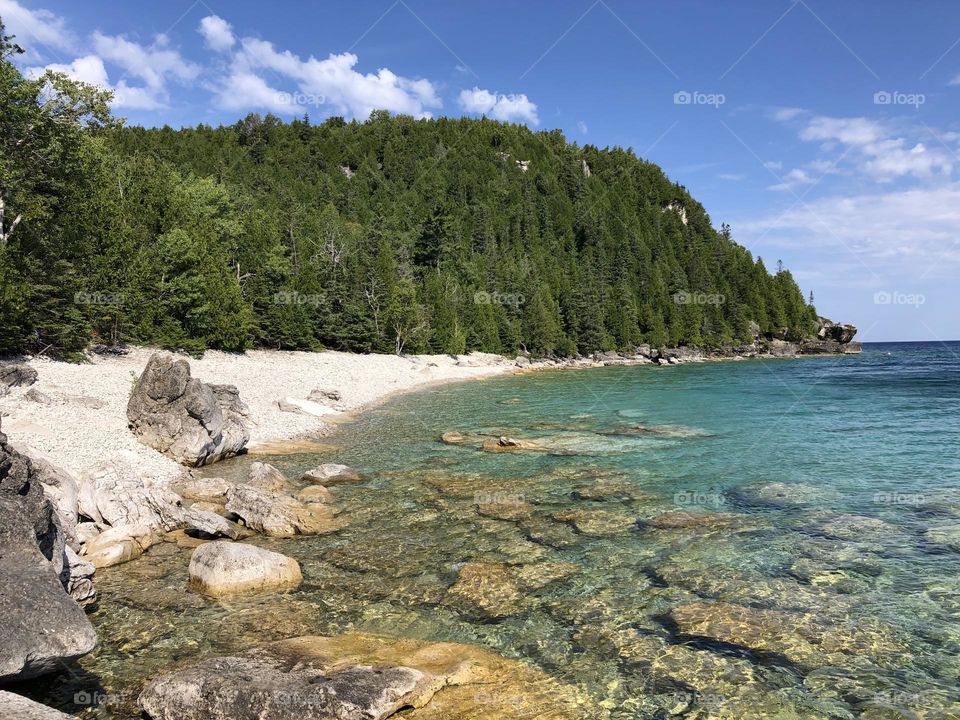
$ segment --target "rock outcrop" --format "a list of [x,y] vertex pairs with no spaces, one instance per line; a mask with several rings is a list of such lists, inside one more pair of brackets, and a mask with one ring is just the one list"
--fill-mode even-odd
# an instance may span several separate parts
[[212,597],[282,588],[294,588],[302,583],[302,574],[298,561],[281,554],[250,545],[223,541],[203,544],[193,552],[189,565],[190,585],[192,589]]
[[189,363],[168,353],[154,353],[135,386],[127,407],[128,425],[141,442],[188,466],[201,466],[241,453],[249,439],[247,424],[248,411],[234,386],[206,384],[191,376]]
[[80,606],[66,592],[60,576],[70,572],[66,552],[66,541],[53,505],[45,496],[42,485],[29,458],[15,451],[7,442],[7,437],[0,432],[0,620],[0,682],[27,679],[62,669],[64,664],[91,651],[96,643],[96,633]]
[[[200,532],[210,537],[221,536],[235,538],[240,536],[240,528],[218,514],[197,508],[185,508],[181,496],[162,485],[148,485],[124,462],[113,462],[98,469],[81,482],[79,490],[79,514],[93,522],[92,528],[86,523],[82,523],[83,544],[80,555],[97,568],[109,567],[137,558],[151,546],[161,541],[166,533],[184,528]],[[78,536],[82,529],[78,526]]]
[[150,720],[329,720],[382,720],[404,710],[402,717],[412,720],[496,720],[509,717],[513,720],[593,720],[607,716],[577,690],[551,679],[541,671],[474,646],[353,634],[332,637],[304,637],[276,642],[236,657],[214,658],[154,679],[140,695],[139,706]]
[[227,497],[226,510],[242,519],[248,528],[272,537],[291,537],[297,535],[324,534],[337,531],[345,524],[336,518],[334,510],[328,506],[321,503],[304,503],[289,495],[261,490],[247,485],[240,485],[230,490]]

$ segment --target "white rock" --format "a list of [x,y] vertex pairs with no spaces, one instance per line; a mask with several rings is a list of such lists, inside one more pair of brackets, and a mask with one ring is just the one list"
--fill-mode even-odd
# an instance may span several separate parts
[[215,597],[238,593],[260,591],[279,588],[291,588],[299,586],[303,579],[300,567],[296,560],[283,555],[251,545],[221,541],[203,544],[194,551],[189,565],[190,585],[193,590]]

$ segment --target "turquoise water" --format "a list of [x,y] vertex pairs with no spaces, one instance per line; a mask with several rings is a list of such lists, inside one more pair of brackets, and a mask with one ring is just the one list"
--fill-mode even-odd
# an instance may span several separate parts
[[[104,642],[75,677],[54,681],[39,694],[77,713],[71,694],[93,684],[113,701],[81,712],[82,717],[127,718],[143,679],[175,662],[234,651],[282,637],[356,630],[474,643],[525,661],[585,691],[611,718],[958,718],[960,707],[960,344],[868,345],[860,356],[543,372],[446,386],[400,397],[345,426],[333,440],[337,448],[326,455],[269,458],[292,478],[319,462],[344,462],[364,471],[369,481],[336,487],[336,503],[351,525],[333,535],[261,542],[301,561],[306,581],[298,591],[216,604],[186,591],[188,550],[169,544],[154,549],[142,560],[98,574],[102,599],[94,617]],[[524,566],[566,562],[564,576],[548,584],[486,585],[480,600],[451,591],[465,563],[479,562],[513,573]],[[471,436],[508,436],[538,443],[542,450],[493,453],[438,441],[447,430]],[[214,467],[212,473],[243,475],[248,458]]]

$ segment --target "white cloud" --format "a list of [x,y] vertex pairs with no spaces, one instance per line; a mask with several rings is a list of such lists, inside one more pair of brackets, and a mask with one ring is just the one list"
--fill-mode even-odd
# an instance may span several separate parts
[[[841,117],[813,116],[800,128],[799,137],[804,141],[821,143],[824,151],[835,151],[842,147],[842,153],[836,162],[839,166],[847,156],[846,168],[852,166],[863,176],[877,182],[886,183],[902,177],[922,179],[951,176],[955,163],[951,152],[919,141],[918,136],[931,132],[928,128],[898,127],[892,124],[863,117]],[[808,182],[803,169],[792,170],[785,181],[770,188],[776,190],[787,190]],[[821,158],[804,166],[818,173],[844,174],[849,171]]]
[[811,119],[808,125],[801,130],[800,135],[801,139],[808,141],[836,141],[850,145],[864,145],[875,142],[883,138],[886,134],[882,125],[878,122],[861,117],[855,118],[837,118],[818,116]]
[[201,21],[198,32],[203,36],[208,47],[216,52],[225,52],[231,49],[235,43],[235,39],[230,24],[218,16],[214,15],[204,17]]
[[538,125],[537,106],[529,100],[525,94],[512,94],[508,95],[493,93],[487,90],[475,87],[471,90],[462,90],[459,96],[459,104],[465,112],[483,114],[497,120],[506,121],[525,121],[532,125]]
[[16,36],[16,42],[26,50],[26,60],[42,60],[44,50],[49,50],[73,52],[77,45],[75,36],[69,31],[65,19],[46,9],[29,10],[14,0],[0,0],[0,16],[5,24],[7,33]]
[[749,244],[754,237],[765,236],[763,242],[810,249],[814,247],[827,248],[839,256],[851,257],[851,250],[861,259],[860,269],[869,274],[868,268],[878,273],[891,272],[902,278],[933,276],[955,277],[960,267],[960,183],[950,183],[938,188],[911,189],[883,193],[828,197],[796,205],[783,214],[774,213],[752,221],[735,223],[735,230]]
[[587,123],[581,120],[577,122],[577,127],[581,134],[587,135],[589,130]]
[[51,64],[45,67],[28,68],[27,74],[32,77],[37,77],[46,69],[65,74],[74,80],[106,88],[110,88],[107,72],[102,59],[95,55],[88,55],[76,59],[68,64]]
[[718,175],[719,179],[730,182],[734,182],[741,181],[745,179],[745,175],[737,173],[722,173]]
[[159,94],[165,94],[167,80],[171,79],[184,83],[194,80],[201,71],[200,67],[184,59],[177,50],[169,48],[167,38],[160,34],[151,46],[145,46],[129,40],[123,36],[109,36],[96,31],[93,36],[94,49],[99,56],[119,66],[125,73],[143,80],[147,88]]
[[807,171],[801,168],[794,168],[781,177],[781,182],[768,187],[768,189],[776,191],[791,191],[798,187],[815,183],[817,181],[807,173]]
[[[164,108],[169,98],[168,80],[185,83],[196,78],[200,72],[200,67],[185,60],[178,51],[171,49],[165,36],[159,35],[151,46],[144,46],[120,36],[110,36],[97,32],[92,37],[95,52],[78,58],[69,63],[55,63],[42,67],[28,68],[27,72],[33,77],[48,69],[63,73],[76,80],[96,85],[114,92],[113,105],[118,108],[153,110]],[[121,79],[115,84],[110,83],[105,60],[120,69]],[[131,85],[124,76],[131,76],[142,81],[143,85]]]
[[[277,112],[294,112],[306,105],[326,105],[347,116],[366,118],[374,110],[380,109],[421,117],[430,117],[429,108],[441,107],[442,103],[431,81],[399,76],[384,67],[375,73],[359,73],[354,68],[360,60],[354,53],[344,53],[319,60],[312,56],[305,60],[288,51],[276,51],[272,43],[252,38],[244,38],[238,51],[234,54],[230,71],[215,90],[217,104],[222,108],[261,107]],[[296,84],[297,93],[274,92],[260,76],[261,71],[269,71]],[[244,95],[252,88],[258,90],[243,103]],[[275,95],[280,95],[279,105]]]
[[780,122],[788,122],[804,114],[806,111],[800,108],[791,107],[775,108],[772,112],[774,119]]

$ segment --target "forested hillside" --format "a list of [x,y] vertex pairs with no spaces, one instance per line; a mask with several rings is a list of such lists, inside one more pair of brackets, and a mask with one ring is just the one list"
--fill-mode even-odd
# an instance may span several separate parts
[[702,206],[657,167],[626,150],[571,145],[559,131],[540,132],[484,119],[418,120],[376,112],[365,122],[295,120],[289,123],[253,114],[229,127],[175,129],[120,128],[108,115],[105,94],[55,76],[26,81],[10,61],[17,50],[8,39],[2,43],[0,143],[0,353],[41,350],[66,357],[91,342],[155,344],[182,349],[270,347],[388,352],[460,352],[471,350],[567,355],[636,345],[723,345],[753,339],[752,322],[763,332],[796,339],[814,329],[815,315],[787,270],[771,273],[733,240],[727,227],[716,230]]

